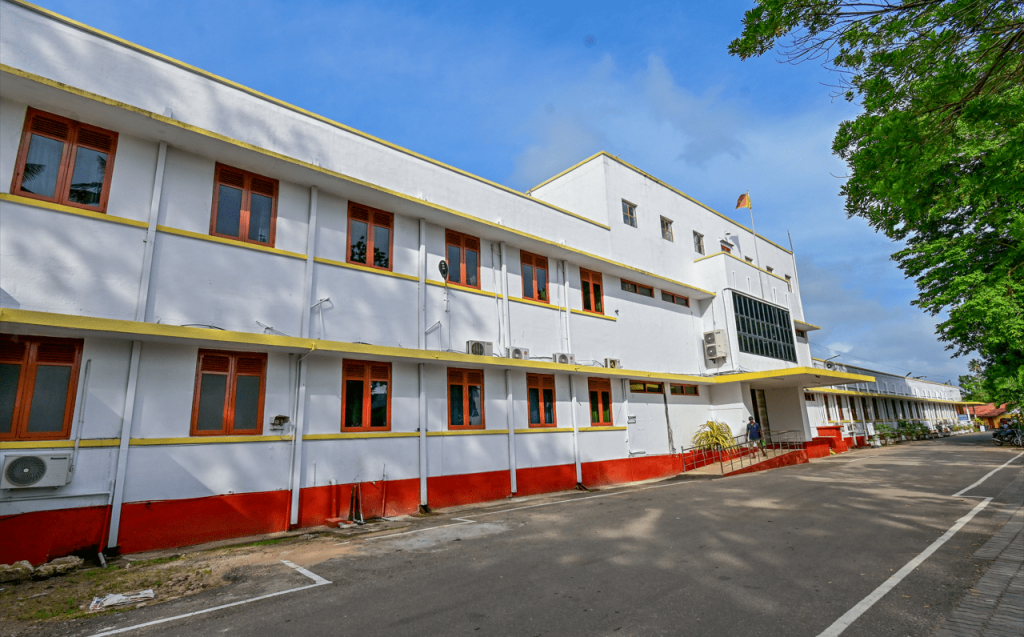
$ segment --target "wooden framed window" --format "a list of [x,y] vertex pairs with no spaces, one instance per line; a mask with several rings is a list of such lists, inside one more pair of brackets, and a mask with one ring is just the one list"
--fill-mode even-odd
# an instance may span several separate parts
[[645,381],[630,381],[630,393],[638,393],[663,394],[663,384]]
[[588,384],[591,412],[591,422],[592,426],[612,426],[612,413],[611,384],[609,379],[595,378],[589,378]]
[[118,137],[117,133],[31,108],[27,112],[11,188],[12,194],[100,212],[106,211]]
[[348,212],[348,229],[349,247],[346,259],[348,262],[385,270],[392,270],[393,236],[394,217],[392,213],[350,202]]
[[199,350],[192,416],[191,436],[213,435],[258,435],[262,434],[267,357],[264,353]]
[[636,205],[635,205],[624,200],[622,200],[622,206],[623,222],[627,225],[636,228],[637,226]]
[[523,289],[523,298],[546,303],[550,303],[548,283],[548,262],[547,258],[521,251],[521,262]]
[[731,248],[725,244],[723,243],[721,244],[720,245],[720,251],[724,253],[731,254]]
[[210,231],[211,235],[264,245],[273,246],[275,241],[278,191],[278,181],[218,163],[215,168],[215,188]]
[[661,295],[662,300],[667,302],[686,307],[689,307],[689,298],[684,296],[674,294],[663,291],[662,290]]
[[814,402],[815,398],[814,394],[809,392],[805,392],[804,395],[805,401]]
[[800,338],[806,338],[806,332],[803,330],[796,329],[796,336]]
[[555,375],[527,374],[528,407],[530,427],[556,427],[555,388]]
[[604,314],[603,307],[603,291],[602,274],[581,268],[580,270],[582,297],[583,311],[598,314]]
[[843,408],[843,401],[841,396],[836,396],[835,399],[837,407],[838,416],[838,420],[841,421],[845,420],[845,416]]
[[389,431],[391,427],[391,363],[387,363],[345,360],[343,364],[342,398],[343,402],[342,432],[363,431]]
[[666,241],[674,242],[673,227],[673,221],[664,217],[660,217],[661,225],[661,231],[663,239],[668,240]]
[[454,231],[448,230],[446,234],[446,252],[449,271],[448,279],[449,283],[480,289],[480,242],[478,238]]
[[39,440],[68,439],[71,431],[83,343],[81,339],[67,339],[2,335],[0,339],[0,440]]
[[670,393],[674,395],[699,396],[699,386],[693,385],[687,385],[674,384],[670,385]]
[[850,397],[849,401],[851,416],[851,420],[855,421],[861,420],[858,417],[857,403],[859,402],[859,398],[855,397]]
[[650,298],[654,298],[654,292],[653,288],[629,281],[625,280],[621,280],[621,290],[641,295]]
[[704,236],[694,230],[693,235],[693,239],[694,247],[695,251],[702,255],[705,254],[704,240]]
[[449,368],[448,373],[449,399],[449,429],[453,430],[472,429],[485,429],[483,374],[482,370]]

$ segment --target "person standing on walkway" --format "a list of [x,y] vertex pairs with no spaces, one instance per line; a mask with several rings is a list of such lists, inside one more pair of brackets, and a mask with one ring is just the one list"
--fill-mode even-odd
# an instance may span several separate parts
[[750,415],[747,425],[747,438],[751,448],[755,450],[760,446],[763,454],[767,456],[766,450],[762,447],[762,432],[761,425],[755,421],[754,417]]

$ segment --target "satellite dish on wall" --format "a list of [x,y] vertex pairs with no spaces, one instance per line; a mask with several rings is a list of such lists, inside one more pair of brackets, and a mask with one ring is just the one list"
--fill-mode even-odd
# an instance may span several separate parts
[[439,272],[443,279],[447,281],[448,277],[449,268],[447,263],[445,260],[441,260],[438,265]]

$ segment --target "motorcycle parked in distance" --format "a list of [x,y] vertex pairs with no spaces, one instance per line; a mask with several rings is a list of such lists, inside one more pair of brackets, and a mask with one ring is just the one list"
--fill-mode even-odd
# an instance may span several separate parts
[[1020,447],[1024,446],[1024,431],[1014,428],[1001,428],[993,430],[993,440],[996,446],[1001,446],[1005,444],[1011,444]]

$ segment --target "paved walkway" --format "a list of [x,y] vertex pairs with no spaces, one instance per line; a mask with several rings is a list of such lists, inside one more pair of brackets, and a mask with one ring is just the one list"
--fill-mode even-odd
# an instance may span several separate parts
[[974,559],[994,561],[974,587],[968,593],[947,620],[936,631],[932,637],[1019,637],[1024,634],[1024,506],[1012,513],[1003,528],[975,553]]

